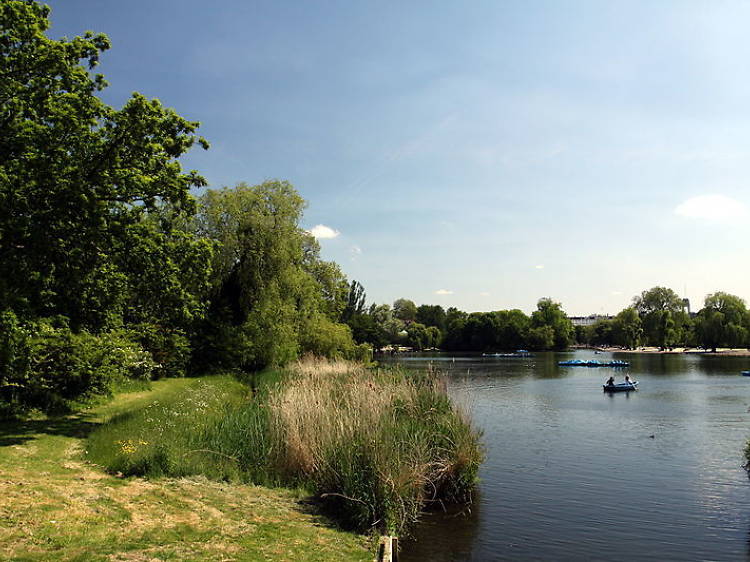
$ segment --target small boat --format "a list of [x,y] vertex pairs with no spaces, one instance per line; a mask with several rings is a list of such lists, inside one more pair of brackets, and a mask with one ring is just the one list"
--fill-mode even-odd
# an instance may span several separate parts
[[746,376],[750,376],[750,370],[744,370],[746,371],[741,371],[741,375]]
[[612,385],[608,385],[604,384],[602,389],[606,392],[615,392],[632,391],[637,390],[638,381],[634,381],[630,383],[619,383]]

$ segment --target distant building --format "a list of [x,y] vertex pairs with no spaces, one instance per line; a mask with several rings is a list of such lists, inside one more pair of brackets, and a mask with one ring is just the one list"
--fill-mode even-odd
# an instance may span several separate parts
[[690,306],[690,302],[688,298],[683,298],[682,301],[683,309],[686,313],[687,311],[688,316],[692,317]]
[[588,316],[573,316],[569,317],[569,318],[574,326],[590,326],[600,320],[610,320],[615,317],[608,315],[601,315],[593,314]]

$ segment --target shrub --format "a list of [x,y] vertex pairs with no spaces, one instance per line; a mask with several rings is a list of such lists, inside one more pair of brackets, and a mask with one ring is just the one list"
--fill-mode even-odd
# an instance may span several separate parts
[[180,377],[185,376],[187,367],[191,356],[191,347],[187,335],[181,330],[168,328],[151,323],[142,323],[131,326],[132,339],[140,344],[143,348],[151,354],[154,364],[152,379],[157,379],[163,377]]
[[19,413],[32,407],[48,412],[67,410],[74,402],[85,401],[97,396],[109,396],[115,385],[130,381],[149,381],[156,367],[150,354],[146,352],[123,331],[114,331],[96,335],[85,332],[75,333],[70,330],[64,318],[45,319],[27,327],[22,327],[11,313],[3,313],[0,317],[1,328],[0,343],[0,384],[3,391],[0,395],[6,413]]

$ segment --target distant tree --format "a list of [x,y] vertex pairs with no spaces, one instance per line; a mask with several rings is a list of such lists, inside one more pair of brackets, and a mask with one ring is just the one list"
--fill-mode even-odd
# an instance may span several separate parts
[[649,345],[653,345],[662,348],[672,347],[686,338],[685,328],[689,319],[683,311],[683,301],[673,290],[663,287],[655,287],[647,291],[644,291],[633,299],[634,306],[641,318],[644,337]]
[[428,347],[433,348],[439,348],[441,344],[442,336],[442,332],[435,326],[428,326],[426,331],[427,333],[427,337]]
[[395,344],[400,343],[402,339],[402,335],[405,325],[402,321],[394,317],[393,312],[390,306],[386,304],[378,305],[373,304],[370,309],[369,314],[373,320],[379,333],[380,338],[388,344]]
[[416,321],[423,324],[428,327],[432,326],[437,328],[442,332],[444,332],[446,327],[446,314],[444,309],[439,305],[420,305],[416,311]]
[[574,334],[576,343],[581,344],[589,344],[588,333],[585,326],[579,325],[574,325]]
[[442,344],[445,349],[450,350],[462,350],[467,349],[465,330],[467,318],[467,314],[454,307],[450,307],[446,313],[446,333]]
[[407,345],[417,351],[420,351],[430,346],[432,342],[431,337],[426,326],[416,322],[412,322],[406,327],[407,335]]
[[715,351],[718,346],[734,347],[743,347],[748,345],[748,328],[750,328],[747,308],[744,300],[737,296],[722,292],[717,292],[706,296],[703,309],[698,313],[695,323],[695,330],[698,340],[703,347],[710,348]]
[[366,294],[363,285],[354,279],[350,284],[347,302],[342,315],[342,321],[347,322],[354,316],[365,314],[365,308]]
[[532,313],[531,320],[531,328],[538,328],[546,326],[551,328],[553,332],[553,344],[549,348],[562,349],[567,348],[573,340],[573,334],[574,332],[572,323],[563,310],[561,304],[553,301],[549,298],[541,298],[537,304],[537,310]]
[[498,348],[499,344],[498,337],[500,333],[500,325],[496,315],[489,312],[476,312],[468,315],[464,329],[464,333],[465,343],[470,350],[483,351],[489,351]]
[[404,322],[412,322],[416,320],[417,307],[413,301],[401,298],[396,300],[393,304],[393,312],[395,317]]
[[613,322],[608,319],[598,319],[595,323],[588,327],[587,332],[587,341],[592,345],[599,346],[613,344],[614,337],[613,332]]
[[529,317],[519,309],[498,311],[494,313],[496,317],[499,328],[499,332],[497,338],[497,343],[498,349],[513,350],[523,348],[526,344],[531,321]]
[[683,306],[683,300],[671,289],[657,286],[638,295],[633,298],[634,306],[638,312],[642,316],[655,311],[663,311],[678,312],[682,310]]
[[338,322],[341,318],[348,301],[350,288],[347,278],[335,262],[320,260],[320,247],[317,241],[311,236],[305,235],[303,241],[303,268],[314,278],[319,288],[320,300],[320,311],[333,321]]
[[542,325],[530,329],[528,333],[528,347],[533,350],[545,350],[552,349],[555,345],[555,335],[554,328],[549,325]]
[[623,310],[617,315],[613,321],[612,329],[613,343],[623,346],[628,349],[635,349],[639,344],[643,330],[640,316],[634,307],[628,307]]

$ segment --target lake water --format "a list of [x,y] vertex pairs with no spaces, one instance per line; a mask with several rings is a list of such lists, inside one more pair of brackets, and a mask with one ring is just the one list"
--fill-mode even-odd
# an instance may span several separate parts
[[[412,368],[424,368],[430,363],[447,373],[450,396],[469,411],[476,425],[483,430],[487,458],[480,471],[481,482],[471,512],[429,514],[416,531],[416,542],[403,542],[401,561],[582,560],[750,560],[750,481],[743,467],[743,448],[750,435],[750,377],[740,376],[739,371],[750,368],[750,358],[689,355],[603,354],[581,351],[570,353],[545,353],[523,360],[447,354],[404,355],[394,359]],[[558,367],[558,360],[577,358],[605,360],[615,358],[632,362],[629,369]],[[620,382],[626,373],[641,383],[637,392],[604,394],[601,385],[612,373]]]

